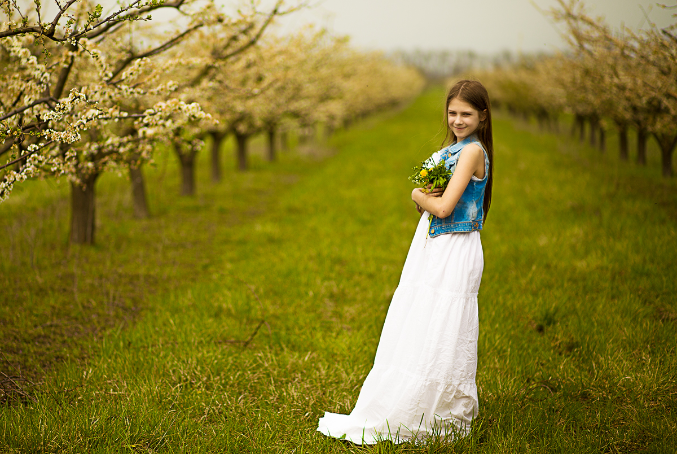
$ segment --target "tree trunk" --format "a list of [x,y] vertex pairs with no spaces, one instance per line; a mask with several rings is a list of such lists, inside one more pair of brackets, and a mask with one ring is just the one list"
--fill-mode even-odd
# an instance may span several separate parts
[[544,131],[547,123],[548,123],[547,115],[541,112],[536,115],[536,116],[539,129],[542,133]]
[[[22,169],[25,165],[27,161],[27,158],[24,158],[20,160],[14,165],[14,171],[18,173],[20,173]],[[23,155],[26,150],[24,146],[24,142],[19,142],[18,147],[18,154],[19,156]]]
[[592,147],[596,147],[597,145],[597,132],[599,128],[599,121],[596,117],[592,117],[589,122],[590,126],[589,131],[589,142]]
[[134,218],[149,218],[149,213],[145,186],[145,182],[142,170],[141,165],[135,166],[130,164],[129,168],[131,185],[132,185],[132,198],[134,214]]
[[629,156],[628,137],[628,129],[627,124],[623,123],[617,123],[619,130],[619,156],[622,161],[628,161]]
[[181,170],[182,182],[180,195],[185,196],[195,196],[195,161],[196,153],[191,151],[185,154],[181,154],[179,157],[181,166]]
[[247,155],[247,151],[248,141],[249,135],[243,134],[236,132],[235,135],[237,143],[237,152],[238,170],[243,171],[248,169]]
[[178,134],[177,139],[173,140],[174,149],[179,161],[181,169],[181,183],[180,196],[195,196],[195,163],[198,149],[194,149],[190,144],[184,143]]
[[648,138],[648,135],[643,127],[638,127],[637,134],[637,163],[640,165],[647,165],[646,151]]
[[576,115],[574,125],[574,132],[578,129],[579,139],[579,143],[583,143],[585,139],[585,119],[586,118],[581,115]]
[[599,149],[603,154],[606,150],[606,131],[600,124],[599,126],[599,140],[598,147]]
[[268,143],[268,161],[273,162],[276,160],[276,131],[274,126],[270,126],[267,131]]
[[95,238],[95,184],[99,174],[94,174],[82,178],[82,186],[75,183],[71,183],[71,211],[70,242],[73,244],[82,244],[93,245]]
[[654,134],[660,146],[661,150],[662,176],[670,178],[674,175],[672,164],[672,158],[674,150],[677,145],[677,132],[672,134]]
[[222,176],[220,158],[220,150],[224,139],[226,138],[227,134],[223,132],[217,131],[209,132],[212,138],[211,155],[211,174],[213,182],[217,182],[221,181]]

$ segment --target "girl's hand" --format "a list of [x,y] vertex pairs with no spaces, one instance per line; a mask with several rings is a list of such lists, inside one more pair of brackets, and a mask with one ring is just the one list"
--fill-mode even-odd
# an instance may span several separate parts
[[425,211],[422,207],[415,202],[417,212],[422,216]]
[[425,193],[433,197],[441,197],[444,192],[444,189],[439,187],[436,188],[431,191],[430,189],[432,185],[428,185],[426,188],[427,192]]

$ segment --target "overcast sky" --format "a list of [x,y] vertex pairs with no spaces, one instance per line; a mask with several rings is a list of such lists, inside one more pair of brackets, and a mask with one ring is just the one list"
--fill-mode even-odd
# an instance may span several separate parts
[[[479,53],[488,54],[499,52],[505,49],[524,52],[549,51],[566,46],[554,26],[537,8],[548,9],[557,4],[554,0],[321,0],[316,1],[317,7],[295,13],[283,19],[281,30],[291,30],[304,24],[313,23],[326,27],[338,34],[351,36],[353,45],[367,49],[402,50],[422,49],[429,50],[473,50]],[[623,24],[635,29],[646,25],[644,10],[652,21],[663,27],[673,22],[671,14],[677,10],[670,11],[658,8],[655,0],[586,0],[591,15],[604,17],[609,25],[617,29]],[[661,0],[663,4],[675,4],[673,0]]]

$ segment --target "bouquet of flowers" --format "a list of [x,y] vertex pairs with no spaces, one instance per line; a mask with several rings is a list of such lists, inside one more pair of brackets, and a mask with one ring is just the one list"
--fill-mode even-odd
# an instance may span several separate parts
[[[421,187],[423,192],[430,192],[437,188],[446,189],[455,168],[455,165],[450,169],[446,167],[445,160],[441,158],[440,153],[436,152],[419,166],[414,166],[414,173],[409,178],[410,181]],[[428,217],[429,223],[429,230],[434,215],[430,214]],[[426,235],[426,243],[427,245],[428,232]]]
[[429,192],[437,188],[445,189],[453,174],[453,170],[446,167],[444,159],[440,159],[439,153],[436,153],[418,166],[414,166],[414,172],[409,178],[409,180],[422,188],[424,192]]

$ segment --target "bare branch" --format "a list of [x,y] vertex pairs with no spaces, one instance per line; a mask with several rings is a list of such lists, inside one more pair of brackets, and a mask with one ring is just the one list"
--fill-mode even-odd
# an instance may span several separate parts
[[41,6],[37,0],[34,0],[35,5],[36,7],[36,11],[38,19],[38,23],[40,24],[42,23],[41,14]]
[[[59,11],[52,22],[51,21],[50,27],[45,34],[47,36],[53,39],[56,31],[56,27],[61,17],[67,10],[71,6],[78,0],[70,0],[62,9],[60,6]],[[66,39],[61,39],[64,40]]]
[[24,27],[19,27],[21,28],[7,30],[0,32],[0,38],[18,35],[28,33],[34,33],[43,34],[42,28],[35,26],[28,26]]
[[[130,5],[121,8],[117,11],[111,14],[106,18],[101,20],[97,23],[93,25],[89,28],[82,31],[71,36],[74,39],[79,39],[84,35],[104,24],[113,22],[116,23],[124,22],[126,20],[123,18],[114,21],[115,18],[121,14],[134,8],[141,0],[135,0]],[[134,15],[139,14],[138,12]],[[127,15],[133,17],[135,16]]]
[[[99,22],[92,26],[90,30],[84,31],[73,37],[77,39],[83,34],[88,32],[107,22],[111,21],[121,14],[135,7],[141,0],[135,0],[129,5],[111,14],[106,18],[99,21]],[[123,18],[119,21],[124,20]]]
[[219,341],[223,343],[236,344],[241,344],[243,348],[247,348],[253,339],[265,322],[265,320],[260,320],[258,324],[248,338],[245,340],[230,339]]

